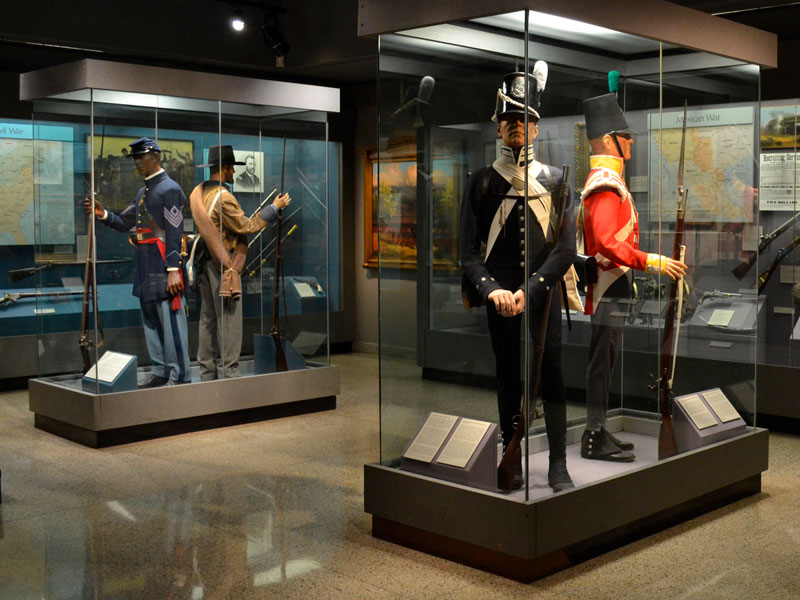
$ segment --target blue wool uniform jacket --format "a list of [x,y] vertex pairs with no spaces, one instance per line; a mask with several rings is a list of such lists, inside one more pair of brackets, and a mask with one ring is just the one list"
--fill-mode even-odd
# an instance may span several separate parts
[[165,259],[156,243],[137,243],[136,249],[137,265],[133,285],[133,294],[143,301],[158,301],[170,298],[166,288],[167,274],[166,268],[183,266],[180,253],[183,233],[183,216],[182,212],[187,200],[180,186],[163,171],[147,180],[138,193],[136,198],[125,210],[118,214],[109,211],[104,223],[114,229],[125,232],[135,226],[138,230],[144,228],[151,228],[151,221],[138,205],[143,196],[146,209],[156,226],[152,232],[163,235],[165,247]]

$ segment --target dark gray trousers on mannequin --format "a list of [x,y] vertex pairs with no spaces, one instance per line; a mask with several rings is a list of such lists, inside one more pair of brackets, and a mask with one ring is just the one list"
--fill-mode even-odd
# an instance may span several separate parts
[[218,268],[213,265],[212,261],[207,261],[198,277],[198,290],[201,297],[201,307],[198,328],[198,344],[197,359],[201,369],[200,375],[201,381],[217,379],[218,374],[225,378],[239,377],[239,363],[242,341],[242,300],[234,301],[220,298],[219,293],[221,275]]
[[630,284],[627,276],[622,276],[608,289],[602,300],[596,307],[591,317],[592,329],[587,370],[586,389],[587,412],[586,429],[593,431],[598,431],[605,426],[609,402],[610,384],[622,344],[624,326],[630,307]]

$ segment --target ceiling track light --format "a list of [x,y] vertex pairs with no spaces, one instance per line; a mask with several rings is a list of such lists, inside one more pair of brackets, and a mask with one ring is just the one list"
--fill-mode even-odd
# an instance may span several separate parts
[[285,36],[278,26],[278,14],[286,10],[281,8],[265,8],[264,19],[264,23],[261,27],[262,36],[265,44],[272,52],[275,56],[276,62],[276,67],[280,68],[285,66],[285,57],[291,49]]
[[231,19],[230,22],[231,26],[235,31],[239,32],[243,31],[245,27],[245,23],[244,16],[242,10],[237,8],[232,11]]

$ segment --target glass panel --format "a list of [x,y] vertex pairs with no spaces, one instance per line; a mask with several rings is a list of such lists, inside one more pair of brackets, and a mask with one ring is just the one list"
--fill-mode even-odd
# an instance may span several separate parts
[[[652,220],[660,213],[660,236],[652,223],[646,232],[652,249],[660,239],[661,254],[671,255],[678,216],[676,208],[683,104],[687,103],[684,182],[686,197],[684,238],[687,272],[673,389],[678,399],[699,393],[709,403],[705,390],[719,388],[748,423],[755,425],[755,364],[765,359],[765,340],[757,332],[764,329],[768,310],[757,284],[758,269],[743,275],[738,265],[755,250],[753,233],[758,229],[758,204],[759,70],[746,64],[686,70],[665,59],[663,82],[663,112],[648,115],[651,193],[648,210]],[[663,276],[656,283],[667,290],[659,304],[668,311],[671,289]],[[696,65],[712,64],[715,58],[698,54]],[[659,369],[662,373],[666,364],[662,353]],[[660,175],[661,185],[651,184]],[[661,338],[668,338],[666,327]]]
[[[378,148],[366,156],[365,181],[373,200],[367,251],[374,250],[380,278],[381,389],[381,463],[415,469],[415,463],[403,454],[432,412],[498,424],[496,385],[506,390],[506,438],[515,430],[507,422],[518,412],[521,396],[528,400],[529,433],[522,446],[528,485],[514,498],[535,499],[562,487],[549,471],[548,450],[559,457],[566,436],[570,472],[576,485],[589,484],[608,473],[596,459],[591,431],[600,436],[603,459],[626,463],[614,468],[636,468],[657,461],[662,416],[671,415],[672,394],[658,394],[657,378],[666,383],[662,365],[673,371],[671,353],[678,356],[671,385],[679,397],[718,389],[750,424],[754,413],[754,364],[759,352],[755,337],[761,307],[750,283],[740,283],[730,271],[747,252],[757,222],[755,208],[757,172],[754,149],[758,109],[758,68],[531,11],[381,36],[380,44]],[[630,156],[615,162],[620,192],[604,222],[611,242],[621,236],[628,244],[604,276],[587,302],[584,272],[577,286],[585,310],[575,306],[567,314],[554,310],[552,333],[548,335],[538,400],[529,392],[534,381],[535,333],[547,287],[559,286],[544,256],[560,256],[546,196],[559,190],[560,171],[569,166],[570,199],[563,239],[570,241],[591,166],[609,166],[589,155],[619,155],[632,142]],[[497,125],[489,120],[497,102],[504,107],[510,99],[497,95],[506,73],[535,71],[538,60],[546,62],[548,74],[537,110],[542,119],[527,139],[539,165],[532,171],[520,168],[518,152],[509,152],[511,165],[497,191],[481,175],[502,154]],[[689,105],[684,184],[690,190],[684,236],[686,275],[680,319],[673,321],[678,350],[664,352],[670,279],[659,270],[674,253],[677,171],[684,100]],[[494,249],[515,246],[523,269],[509,263],[510,281],[502,286],[513,293],[527,280],[526,309],[512,333],[497,334],[493,351],[489,330],[501,331],[483,307],[463,310],[462,292],[476,292],[480,302],[497,284],[497,263],[484,261],[488,241]],[[608,136],[609,148],[588,139],[584,100],[610,94],[608,106],[622,109],[633,138]],[[607,364],[593,363],[603,377],[588,374],[591,348],[610,347],[615,360]],[[484,198],[498,192],[491,205],[466,206],[472,196]],[[557,378],[559,329],[564,392]],[[593,416],[587,424],[587,384],[592,396]],[[471,215],[483,224],[466,230],[463,220]],[[509,211],[518,206],[526,219],[509,218]],[[434,461],[427,471],[447,477]],[[496,370],[506,373],[506,383],[496,383]],[[516,351],[520,328],[527,342]],[[552,302],[562,304],[562,295],[556,288]],[[503,199],[508,190],[522,199]]]
[[523,44],[517,39],[513,55],[492,54],[402,35],[381,36],[379,84],[379,147],[367,157],[365,180],[367,189],[371,189],[372,218],[368,228],[380,277],[381,391],[381,462],[397,465],[404,450],[430,411],[496,423],[497,407],[493,381],[495,361],[489,339],[485,309],[465,310],[462,300],[458,245],[459,216],[469,174],[493,161],[496,153],[496,126],[489,120],[494,109],[495,93],[503,74],[517,70],[523,59]]
[[[88,105],[70,104],[68,115],[56,118],[46,107],[36,110],[31,124],[6,127],[16,134],[3,141],[3,159],[12,162],[2,169],[16,178],[4,196],[14,210],[5,210],[4,243],[10,268],[8,276],[15,292],[23,295],[18,302],[3,308],[2,315],[9,325],[3,327],[4,335],[24,335],[37,330],[48,334],[47,340],[38,346],[38,372],[56,373],[70,369],[78,370],[82,364],[96,362],[97,330],[94,326],[94,302],[88,299],[82,350],[78,344],[81,325],[84,267],[88,245],[88,218],[83,209],[83,199],[91,196],[91,165],[89,161],[90,109]],[[106,280],[120,264],[110,264],[91,271],[91,275]],[[25,190],[33,189],[32,197]]]

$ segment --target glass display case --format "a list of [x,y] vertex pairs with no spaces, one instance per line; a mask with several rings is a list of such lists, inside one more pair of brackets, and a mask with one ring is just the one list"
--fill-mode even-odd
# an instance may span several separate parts
[[340,146],[327,140],[327,112],[338,111],[338,90],[83,60],[93,86],[63,70],[23,74],[22,94],[33,100],[33,122],[21,126],[28,134],[5,144],[7,160],[17,160],[23,169],[16,184],[31,199],[5,215],[9,252],[8,303],[1,318],[36,330],[39,382],[96,394],[219,380],[242,381],[252,376],[329,366],[329,313],[340,306],[339,211]]
[[[765,358],[766,346],[759,333],[766,319],[765,299],[759,295],[755,272],[739,277],[733,271],[758,250],[759,66],[742,61],[531,10],[431,25],[421,16],[416,28],[386,33],[389,23],[370,12],[366,29],[380,33],[378,149],[373,162],[374,233],[380,282],[381,465],[367,466],[366,503],[377,536],[416,544],[413,528],[497,550],[504,534],[488,534],[461,521],[461,528],[437,523],[432,515],[411,518],[411,512],[431,510],[446,499],[471,507],[454,510],[466,518],[476,508],[465,488],[497,494],[498,515],[504,502],[520,502],[545,519],[545,513],[562,505],[577,510],[588,494],[603,495],[613,479],[617,494],[641,492],[637,477],[718,442],[756,437],[756,363]],[[584,311],[572,302],[567,310],[558,277],[551,282],[544,256],[562,256],[563,237],[574,253],[590,200],[600,190],[623,187],[605,181],[588,187],[587,177],[606,162],[591,157],[604,154],[623,154],[624,190],[615,192],[620,207],[628,200],[633,208],[615,208],[610,233],[593,224],[595,238],[608,235],[610,249],[597,251],[601,281],[616,281],[606,295],[587,298],[586,275],[577,283]],[[631,150],[598,152],[599,133],[589,141],[584,100],[611,94],[611,105],[619,105],[628,127],[615,127]],[[535,557],[606,529],[587,518],[567,533],[529,529]],[[406,502],[415,491],[431,494],[401,516],[389,495],[377,486],[396,485]],[[674,281],[651,262],[664,266],[668,256],[686,264],[686,276]],[[509,147],[503,115],[514,112],[524,136]],[[611,367],[589,372],[589,353],[609,352]],[[513,485],[502,461],[521,437]],[[509,290],[509,310],[487,297],[487,289]],[[621,240],[649,255],[622,262]],[[616,448],[597,457],[598,437],[609,434]],[[518,267],[496,250],[519,243]],[[595,412],[587,417],[587,395],[604,417],[598,434]],[[610,372],[606,409],[599,383]],[[570,476],[554,472],[554,462],[565,462]],[[398,316],[412,314],[415,307],[416,330]],[[604,302],[612,325],[599,319]],[[610,293],[627,279],[629,292]],[[547,311],[545,297],[563,308]],[[550,329],[538,336],[549,314]],[[430,23],[447,21],[438,12]]]

